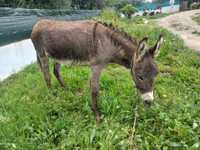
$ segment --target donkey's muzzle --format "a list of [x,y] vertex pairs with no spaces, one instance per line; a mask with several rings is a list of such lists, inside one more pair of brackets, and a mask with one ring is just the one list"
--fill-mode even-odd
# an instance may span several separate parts
[[141,96],[143,100],[145,105],[149,105],[148,106],[152,104],[154,99],[153,92],[153,91],[149,92],[148,92],[141,95]]

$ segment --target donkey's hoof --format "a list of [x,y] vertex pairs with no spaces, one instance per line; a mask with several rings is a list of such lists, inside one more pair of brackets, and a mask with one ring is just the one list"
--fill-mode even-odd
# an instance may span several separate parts
[[52,89],[52,85],[51,84],[47,84],[47,89],[50,90]]
[[97,117],[96,115],[96,120],[97,124],[101,123],[103,120],[103,116],[102,115],[98,115]]
[[64,89],[68,89],[68,86],[66,85],[61,85],[61,88]]
[[67,86],[63,83],[59,85],[63,88],[66,88]]

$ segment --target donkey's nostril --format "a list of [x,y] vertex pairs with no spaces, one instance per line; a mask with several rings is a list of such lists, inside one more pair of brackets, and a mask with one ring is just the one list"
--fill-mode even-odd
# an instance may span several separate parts
[[145,100],[144,103],[145,106],[151,106],[152,102],[151,100]]

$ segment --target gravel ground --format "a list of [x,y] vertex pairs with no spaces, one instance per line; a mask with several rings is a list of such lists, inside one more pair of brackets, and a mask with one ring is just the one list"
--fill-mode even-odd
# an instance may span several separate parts
[[168,16],[159,20],[158,19],[158,24],[163,27],[166,28],[175,34],[179,35],[185,42],[188,47],[192,49],[196,50],[200,52],[200,25],[196,24],[198,23],[194,21],[193,22],[192,17],[200,15],[200,10],[193,10],[191,11],[187,11]]

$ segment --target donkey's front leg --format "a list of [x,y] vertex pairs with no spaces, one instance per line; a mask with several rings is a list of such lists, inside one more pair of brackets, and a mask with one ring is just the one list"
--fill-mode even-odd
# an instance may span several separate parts
[[98,100],[99,92],[99,81],[101,72],[103,68],[103,65],[94,65],[96,66],[92,66],[92,75],[91,82],[92,98],[92,109],[96,116],[96,121],[99,123],[101,120],[101,115],[99,111],[98,105],[98,101],[96,100]]

